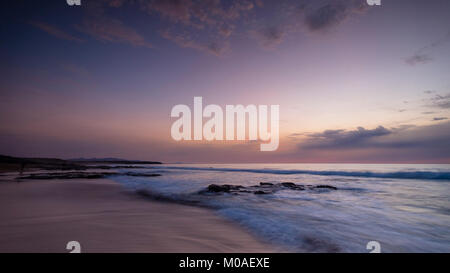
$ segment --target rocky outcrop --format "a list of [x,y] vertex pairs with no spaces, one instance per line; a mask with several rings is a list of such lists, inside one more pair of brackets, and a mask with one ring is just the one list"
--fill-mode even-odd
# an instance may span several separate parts
[[154,177],[161,176],[161,174],[155,173],[143,173],[131,172],[128,172],[119,174],[117,175],[121,175],[132,176],[139,177]]
[[105,178],[109,176],[114,175],[115,173],[93,172],[61,172],[57,173],[43,173],[31,174],[24,176],[17,177],[17,179],[24,180],[24,179],[39,180],[61,179],[94,179]]
[[6,169],[12,171],[26,171],[35,170],[58,171],[58,170],[65,171],[79,171],[97,169],[135,168],[146,168],[142,165],[163,164],[157,161],[140,161],[134,160],[112,159],[90,159],[66,160],[55,158],[24,158],[0,155],[0,169]]
[[314,186],[314,188],[319,189],[326,189],[337,190],[337,187],[332,186],[328,185],[316,185],[318,186]]
[[220,185],[212,184],[207,187],[207,191],[210,192],[232,192],[241,190],[243,187],[244,186],[227,185],[229,184]]
[[309,190],[327,190],[325,191],[333,190],[337,190],[337,188],[333,186],[329,185],[302,185],[289,182],[276,183],[262,182],[258,185],[248,186],[236,185],[222,184],[224,185],[211,184],[205,189],[200,191],[199,194],[218,194],[223,193],[240,194],[251,193],[260,195],[265,194],[271,194],[281,190],[294,190],[298,191]]
[[123,175],[125,176],[144,177],[152,177],[161,176],[161,174],[153,173],[144,173],[128,172],[124,173],[110,172],[56,172],[52,173],[39,173],[31,174],[24,176],[20,176],[15,179],[22,180],[27,180],[25,179],[34,180],[40,180],[61,179],[97,179]]

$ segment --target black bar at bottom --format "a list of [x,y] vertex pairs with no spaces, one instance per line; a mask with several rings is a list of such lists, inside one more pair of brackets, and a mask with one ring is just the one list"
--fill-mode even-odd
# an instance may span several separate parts
[[3,268],[10,268],[14,270],[40,270],[60,272],[70,271],[75,272],[81,272],[97,270],[104,272],[109,269],[115,272],[200,272],[297,272],[331,270],[354,270],[360,272],[368,270],[377,270],[381,272],[397,267],[401,270],[416,269],[420,266],[445,266],[444,262],[449,258],[450,254],[310,254],[279,253],[273,254],[157,254],[83,254],[0,254],[0,260]]

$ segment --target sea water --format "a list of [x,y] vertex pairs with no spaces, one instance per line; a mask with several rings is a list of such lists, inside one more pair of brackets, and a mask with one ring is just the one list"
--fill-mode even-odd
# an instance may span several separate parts
[[[142,173],[161,173],[159,177],[141,177],[119,176],[113,178],[130,189],[145,193],[151,198],[211,208],[221,215],[238,223],[260,238],[288,251],[303,252],[368,252],[366,246],[369,241],[378,241],[382,252],[450,252],[450,165],[355,164],[170,164],[147,166],[142,169],[132,170]],[[276,183],[291,182],[301,185],[328,185],[337,187],[337,190],[324,189],[318,190],[309,189],[302,191],[284,189],[271,194],[256,194],[248,193],[198,194],[210,184],[227,184],[247,186],[259,185],[260,182]],[[131,170],[124,169],[123,173]]]

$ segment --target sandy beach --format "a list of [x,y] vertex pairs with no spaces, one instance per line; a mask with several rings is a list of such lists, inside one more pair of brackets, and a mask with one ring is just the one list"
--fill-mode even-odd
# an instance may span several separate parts
[[107,179],[86,179],[26,181],[17,182],[4,175],[0,177],[0,214],[2,220],[0,224],[0,252],[70,252],[65,248],[68,241],[78,241],[81,245],[81,252],[264,252],[275,251],[272,246],[259,241],[246,230],[206,209],[149,200],[132,192],[127,191],[118,184]]

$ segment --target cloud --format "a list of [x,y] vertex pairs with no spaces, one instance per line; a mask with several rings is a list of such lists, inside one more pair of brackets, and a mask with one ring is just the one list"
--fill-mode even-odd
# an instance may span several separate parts
[[435,117],[434,116],[433,121],[438,121],[445,120],[449,119],[446,117]]
[[405,61],[406,63],[412,66],[419,64],[425,64],[430,62],[433,61],[433,58],[432,58],[426,54],[420,53],[418,53],[410,57],[408,57]]
[[441,46],[441,45],[446,43],[450,41],[450,31],[444,35],[444,36],[437,40],[436,40],[425,46],[420,49],[419,50],[419,51],[423,51],[430,50],[437,47]]
[[436,112],[433,110],[440,109],[450,109],[450,93],[444,94],[440,94],[435,91],[425,91],[424,93],[428,95],[428,97],[423,99],[422,98],[423,104],[423,106],[428,108],[432,108],[434,109],[428,109],[432,111],[423,112],[423,114],[431,114]]
[[444,121],[433,125],[421,126],[404,126],[388,129],[382,126],[375,129],[369,130],[362,128],[355,130],[326,130],[322,132],[305,134],[299,133],[292,144],[297,145],[298,149],[284,155],[285,160],[290,160],[294,162],[350,162],[385,163],[394,162],[403,163],[407,162],[422,163],[426,162],[431,163],[450,163],[450,121]]
[[150,14],[156,14],[160,16],[167,29],[170,25],[171,33],[160,31],[163,37],[175,43],[179,46],[185,48],[191,48],[206,52],[216,56],[221,56],[230,50],[228,39],[233,34],[237,21],[244,17],[243,14],[252,11],[255,6],[254,2],[249,0],[239,1],[199,0],[153,0],[149,1],[139,1],[140,8]]
[[126,26],[119,20],[111,18],[105,16],[101,16],[95,18],[93,17],[86,19],[83,24],[77,27],[78,30],[85,33],[98,40],[105,42],[112,42],[125,43],[130,44],[134,46],[139,46],[151,48],[153,47],[151,43],[146,41],[146,39],[135,30],[133,28]]
[[220,34],[226,37],[228,37],[232,34],[234,27],[234,26],[226,24],[222,25],[219,29]]
[[263,48],[273,49],[280,44],[290,35],[296,35],[308,33],[325,33],[344,22],[348,18],[364,13],[367,8],[366,2],[362,0],[323,0],[319,1],[309,0],[302,0],[298,1],[285,1],[283,4],[274,6],[268,3],[262,13],[263,17],[257,17],[256,22],[250,31]]
[[347,15],[346,12],[346,6],[338,3],[330,3],[316,10],[307,16],[305,21],[310,30],[314,31],[327,28],[331,26],[339,23],[345,19]]
[[413,66],[417,64],[425,64],[430,62],[433,61],[433,58],[429,56],[428,52],[450,41],[450,30],[446,35],[439,39],[421,48],[413,55],[405,59],[405,61],[408,65],[412,65]]
[[141,1],[141,8],[151,14],[159,14],[162,19],[181,26],[187,31],[196,35],[190,35],[189,39],[180,40],[179,35],[186,37],[185,33],[174,33],[170,36],[177,39],[170,39],[182,47],[188,47],[200,49],[209,52],[198,37],[203,36],[208,36],[210,40],[217,40],[217,35],[228,38],[236,31],[245,31],[258,40],[262,48],[271,49],[282,43],[286,36],[305,28],[312,32],[326,30],[341,23],[347,18],[354,14],[361,14],[368,5],[362,0],[324,0],[318,6],[317,1],[308,0],[298,1],[285,1],[280,5],[275,6],[268,2],[264,3],[259,0],[232,1],[210,0],[155,0],[145,2]]
[[439,108],[448,109],[450,108],[450,93],[443,95],[436,94],[430,99],[432,106]]
[[[352,15],[360,14],[368,7],[364,0],[286,0],[275,5],[272,1],[251,0],[109,0],[100,0],[96,1],[87,1],[82,6],[87,15],[82,22],[76,25],[77,30],[100,41],[130,44],[134,46],[153,47],[152,43],[134,28],[125,24],[111,10],[119,8],[131,8],[147,14],[152,20],[157,16],[159,30],[171,29],[170,35],[162,31],[163,37],[184,48],[192,48],[218,56],[222,56],[226,52],[230,51],[230,41],[234,34],[252,34],[263,48],[274,49],[285,40],[288,35],[300,32],[322,32],[340,24]],[[53,35],[66,40],[83,41],[49,24],[35,23],[36,26]]]
[[189,26],[194,26],[201,29],[214,25],[218,28],[228,21],[231,21],[239,19],[243,13],[252,10],[255,6],[254,2],[249,0],[239,1],[202,0],[201,0],[154,0],[150,1],[140,1],[141,8],[150,13],[158,13],[162,18],[170,20],[171,22],[178,23]]
[[147,6],[148,10],[154,10],[160,13],[162,16],[171,20],[174,22],[180,22],[186,24],[190,24],[191,16],[191,9],[193,6],[193,1],[187,0],[157,0],[155,1],[151,1]]
[[117,8],[122,6],[127,0],[107,0],[107,2],[110,7],[114,7]]
[[133,27],[125,25],[122,21],[113,17],[108,13],[109,9],[107,8],[117,8],[121,7],[127,3],[134,3],[134,1],[120,0],[101,0],[97,1],[86,1],[83,5],[86,15],[81,23],[76,25],[75,28],[79,31],[88,35],[97,40],[104,42],[122,43],[134,46],[153,48],[153,45],[149,42],[136,30]]
[[217,42],[215,41],[206,43],[202,43],[195,40],[191,38],[191,37],[188,33],[176,34],[172,33],[167,30],[161,32],[161,36],[169,40],[175,42],[179,46],[183,48],[190,48],[205,52],[217,56],[221,56],[225,54],[229,51],[229,46],[228,42]]
[[254,33],[254,36],[256,36],[260,42],[263,47],[267,49],[273,49],[281,43],[284,39],[286,33],[280,26],[276,27],[271,26],[273,27],[266,27]]
[[349,0],[347,1],[331,1],[317,8],[307,8],[307,13],[305,19],[305,23],[310,31],[322,31],[327,30],[331,28],[340,24],[351,15],[363,12],[367,7],[365,1],[359,0]]
[[60,39],[77,42],[83,42],[83,40],[70,34],[65,32],[57,27],[44,22],[33,21],[31,24],[36,27]]
[[320,133],[316,133],[308,134],[305,141],[300,144],[303,149],[328,148],[343,148],[360,147],[361,145],[365,145],[374,138],[388,135],[393,132],[382,126],[380,126],[374,129],[366,129],[362,127],[359,127],[355,130],[326,130]]
[[89,75],[89,71],[85,68],[71,63],[65,63],[61,65],[61,68],[68,72],[72,75],[86,77]]
[[340,24],[352,15],[361,14],[367,7],[365,0],[285,0],[280,4],[269,1],[255,0],[116,0],[100,0],[87,3],[89,12],[95,14],[77,28],[82,31],[101,41],[128,43],[137,46],[152,46],[135,30],[107,14],[110,9],[124,6],[131,7],[146,13],[151,16],[158,16],[160,29],[171,29],[170,35],[162,31],[163,37],[184,48],[192,48],[219,56],[230,50],[229,43],[230,38],[236,33],[251,33],[263,48],[273,49],[283,42],[288,35],[298,32],[322,32]]

